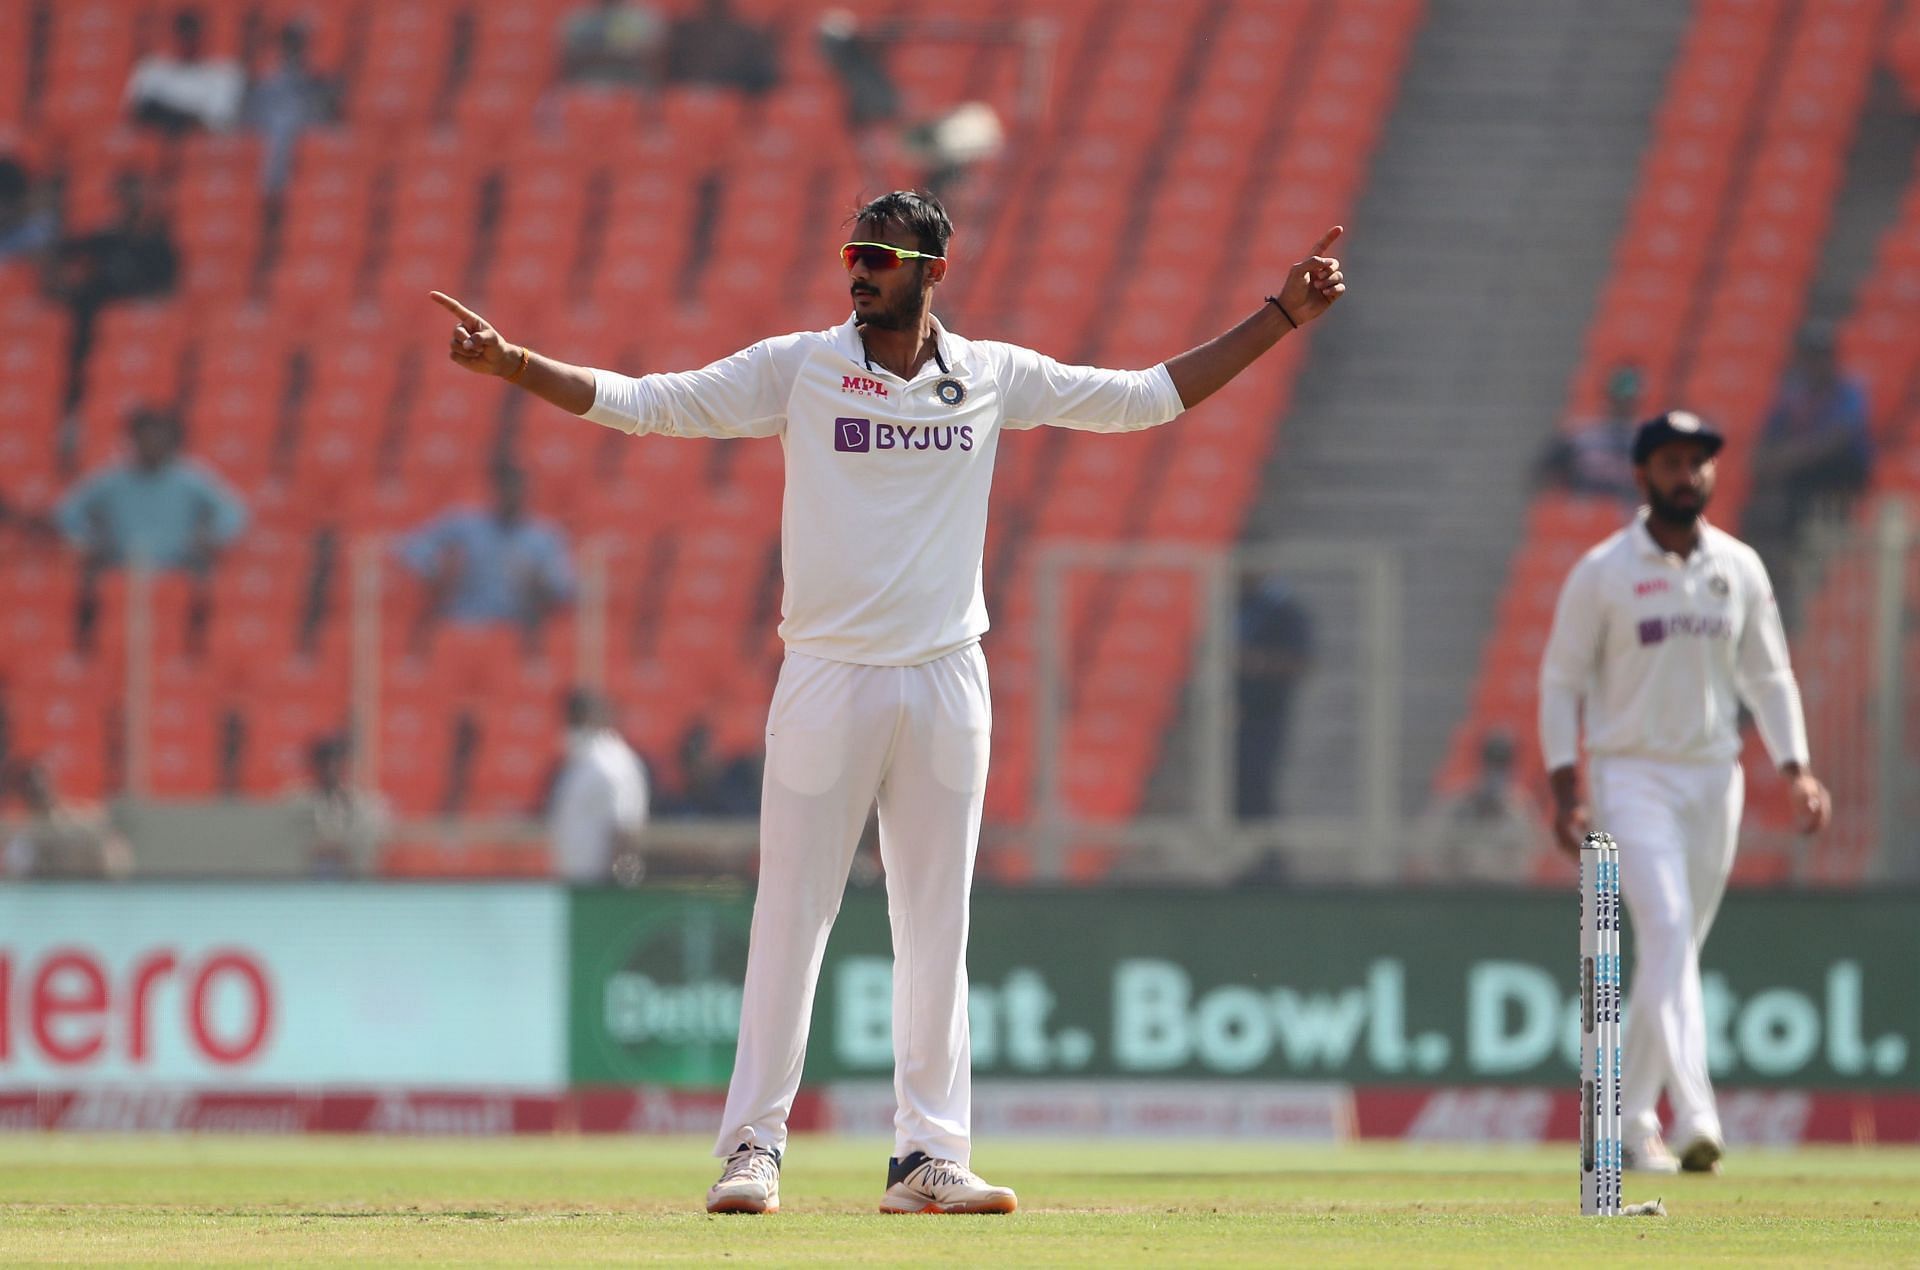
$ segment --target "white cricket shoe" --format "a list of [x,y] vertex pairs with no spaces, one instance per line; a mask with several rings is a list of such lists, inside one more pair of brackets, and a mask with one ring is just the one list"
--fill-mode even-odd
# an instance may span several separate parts
[[1632,1172],[1654,1174],[1675,1174],[1681,1169],[1680,1161],[1672,1152],[1658,1133],[1652,1133],[1630,1145],[1624,1145],[1622,1149],[1623,1169]]
[[1716,1137],[1700,1135],[1693,1138],[1680,1154],[1680,1166],[1683,1171],[1693,1173],[1719,1174],[1721,1170],[1721,1161],[1724,1155],[1724,1146]]
[[779,1208],[780,1155],[772,1149],[743,1142],[727,1158],[723,1173],[707,1194],[706,1208],[709,1213],[734,1213],[757,1214],[776,1213]]
[[951,1160],[933,1159],[923,1152],[915,1152],[903,1159],[889,1160],[888,1187],[882,1199],[881,1211],[889,1213],[1001,1214],[1013,1213],[1017,1206],[1016,1194],[1011,1188],[990,1185],[966,1167]]

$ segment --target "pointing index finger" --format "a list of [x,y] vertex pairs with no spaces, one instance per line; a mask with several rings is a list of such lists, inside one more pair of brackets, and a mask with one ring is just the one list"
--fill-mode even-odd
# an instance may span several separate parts
[[1342,236],[1345,227],[1336,224],[1325,232],[1310,254],[1318,256],[1326,254],[1328,248]]
[[484,320],[478,315],[450,296],[436,290],[430,293],[430,298],[460,318],[466,321],[483,324]]

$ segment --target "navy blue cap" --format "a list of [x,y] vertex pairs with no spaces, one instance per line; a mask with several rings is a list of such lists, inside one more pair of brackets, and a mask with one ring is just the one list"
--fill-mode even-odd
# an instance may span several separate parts
[[1709,456],[1717,453],[1725,443],[1724,436],[1697,415],[1685,410],[1672,410],[1639,424],[1630,453],[1634,464],[1643,464],[1656,448],[1673,441],[1688,440],[1703,443]]

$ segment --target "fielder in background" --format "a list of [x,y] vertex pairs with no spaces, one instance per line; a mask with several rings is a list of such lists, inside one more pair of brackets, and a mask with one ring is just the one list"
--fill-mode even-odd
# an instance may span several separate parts
[[1051,424],[1106,433],[1162,425],[1215,392],[1291,331],[1323,314],[1345,290],[1339,262],[1324,254],[1341,232],[1336,226],[1243,321],[1210,342],[1144,371],[1066,366],[1024,347],[960,338],[932,315],[933,292],[948,274],[949,217],[935,198],[899,191],[871,202],[853,217],[853,240],[840,248],[853,313],[836,328],[771,337],[699,371],[634,377],[562,363],[507,342],[483,318],[437,292],[433,297],[456,316],[449,355],[466,369],[500,376],[571,412],[632,435],[780,438],[784,450],[782,642],[787,646],[766,729],[759,872],[736,1057],[716,1153],[728,1162],[706,1201],[710,1212],[774,1212],[789,1114],[799,1085],[817,978],[863,826],[876,801],[894,948],[895,1149],[881,1206],[889,1212],[1012,1212],[1016,1196],[970,1171],[970,1053],[965,962],[971,881],[986,787],[991,711],[981,637],[988,625],[982,589],[982,557],[993,461],[1002,431]]
[[[1633,522],[1585,554],[1563,586],[1540,672],[1540,735],[1554,803],[1554,830],[1560,848],[1574,855],[1590,825],[1604,829],[1619,842],[1621,883],[1636,942],[1636,962],[1628,998],[1623,1116],[1626,1167],[1645,1172],[1717,1172],[1725,1145],[1710,1079],[1699,955],[1722,897],[1736,848],[1744,795],[1737,716],[1741,701],[1751,710],[1771,758],[1788,777],[1794,813],[1801,832],[1821,831],[1830,816],[1829,794],[1811,772],[1802,710],[1780,618],[1764,565],[1755,550],[1701,519],[1712,497],[1722,436],[1691,413],[1673,410],[1639,426],[1631,449],[1636,480],[1646,504]],[[1672,1106],[1674,1140],[1684,1144],[1677,1159],[1661,1135],[1656,1103],[1664,1088]],[[1590,798],[1581,796],[1576,768],[1583,706]]]

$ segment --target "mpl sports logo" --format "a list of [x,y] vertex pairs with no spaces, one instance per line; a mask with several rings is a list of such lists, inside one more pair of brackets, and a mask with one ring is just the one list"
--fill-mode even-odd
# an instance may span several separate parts
[[840,391],[884,399],[890,398],[889,388],[883,383],[866,377],[856,376],[844,376]]
[[876,423],[866,418],[841,417],[834,420],[834,447],[837,452],[852,453],[898,450],[940,451],[955,450],[971,452],[974,440],[972,425],[898,425],[885,422]]

